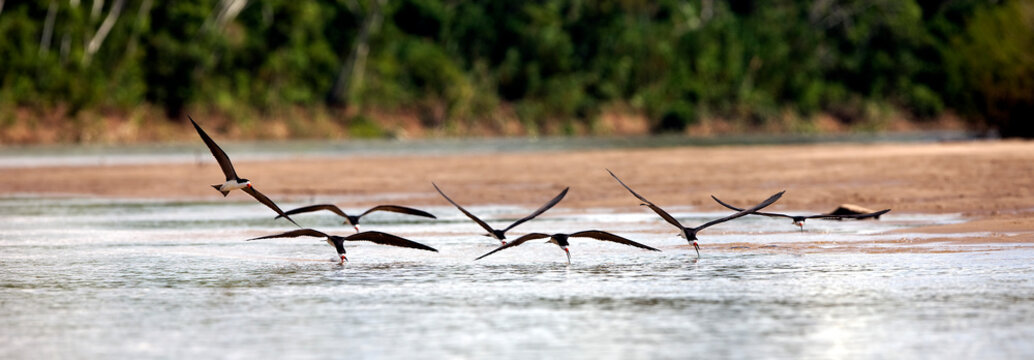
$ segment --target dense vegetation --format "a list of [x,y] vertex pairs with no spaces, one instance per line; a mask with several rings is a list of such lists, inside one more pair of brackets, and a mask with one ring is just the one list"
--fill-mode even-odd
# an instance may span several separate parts
[[422,0],[266,1],[228,0],[164,1],[142,0],[0,1],[0,106],[4,109],[62,109],[69,119],[84,110],[118,112],[144,105],[160,108],[172,119],[182,119],[183,111],[200,109],[236,118],[293,108],[346,109],[350,122],[378,111],[403,109],[419,115],[423,127],[442,127],[489,123],[508,113],[530,129],[559,124],[560,132],[574,124],[591,129],[604,110],[617,109],[645,116],[654,131],[680,130],[707,117],[757,124],[791,116],[806,126],[814,114],[828,114],[848,124],[895,111],[919,122],[952,111],[974,122],[999,128],[1004,135],[1034,136],[1034,3],[1027,1],[816,0],[812,1],[629,0],[475,1]]

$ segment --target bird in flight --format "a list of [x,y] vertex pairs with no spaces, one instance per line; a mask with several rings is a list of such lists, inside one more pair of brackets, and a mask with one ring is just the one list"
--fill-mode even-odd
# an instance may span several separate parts
[[[803,232],[803,226],[806,219],[823,219],[866,218],[873,217],[877,218],[881,215],[890,211],[890,209],[885,209],[883,210],[869,213],[846,215],[839,215],[823,214],[800,216],[802,215],[791,215],[778,213],[762,212],[755,212],[756,215],[771,217],[780,217],[789,218],[792,220],[793,224],[799,227],[801,232]],[[743,209],[735,207],[722,201],[713,195],[711,197],[722,206],[737,211],[742,211]]]
[[785,191],[782,191],[773,195],[764,201],[750,208],[742,210],[738,212],[725,217],[713,220],[696,227],[687,227],[683,225],[671,215],[645,198],[634,191],[623,182],[612,172],[608,169],[607,171],[625,188],[633,195],[641,201],[643,206],[647,206],[667,222],[679,229],[679,236],[684,238],[693,245],[698,257],[700,256],[699,247],[696,236],[698,232],[711,226],[738,218],[757,211],[775,202],[782,196]]
[[418,249],[427,251],[438,252],[436,249],[398,236],[381,232],[373,231],[362,232],[343,237],[341,236],[330,235],[313,229],[300,229],[278,234],[249,239],[247,241],[276,238],[313,237],[320,237],[325,238],[327,243],[334,247],[340,257],[340,263],[347,262],[346,251],[343,245],[345,241],[369,241],[377,244]]
[[640,248],[653,251],[659,251],[661,250],[612,234],[607,232],[596,230],[588,230],[567,234],[559,233],[555,234],[531,233],[521,236],[509,243],[505,243],[501,246],[475,259],[475,261],[507,248],[516,247],[528,241],[537,239],[550,238],[548,242],[555,244],[565,251],[569,265],[571,262],[568,239],[572,237],[590,238],[603,241],[608,241]]
[[569,186],[547,203],[529,215],[523,218],[517,220],[507,227],[501,230],[493,228],[483,221],[459,205],[446,195],[436,184],[432,183],[436,190],[449,202],[457,208],[468,217],[487,231],[484,235],[495,239],[499,241],[504,245],[507,243],[505,233],[511,229],[543,213],[560,202],[569,190]]
[[296,225],[301,228],[297,223],[286,214],[271,200],[252,186],[251,182],[247,179],[241,178],[237,175],[231,162],[228,156],[189,115],[188,117],[199,135],[213,154],[226,178],[226,181],[222,184],[210,185],[226,197],[232,190],[240,190],[249,194],[257,200]]
[[[323,210],[332,212],[345,218],[344,224],[351,225],[358,233],[360,228],[359,222],[362,217],[373,212],[380,211],[394,212],[399,213],[436,219],[434,215],[424,211],[407,207],[395,205],[379,205],[369,209],[358,215],[348,215],[338,207],[332,204],[319,204],[293,209],[285,212],[286,215],[292,215],[302,213],[319,211]],[[285,215],[279,215],[276,218],[284,217]]]

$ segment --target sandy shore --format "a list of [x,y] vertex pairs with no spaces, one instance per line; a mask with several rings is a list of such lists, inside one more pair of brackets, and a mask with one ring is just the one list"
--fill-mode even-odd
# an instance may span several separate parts
[[[709,147],[419,156],[385,156],[350,158],[300,158],[271,161],[237,161],[237,171],[274,199],[306,199],[316,196],[338,196],[354,200],[353,206],[402,201],[408,205],[444,204],[429,183],[433,181],[463,204],[517,204],[531,207],[540,204],[567,185],[573,188],[561,206],[580,207],[635,208],[638,203],[604,171],[609,168],[637,191],[662,206],[690,205],[706,211],[721,210],[708,196],[714,194],[734,204],[751,204],[785,188],[788,192],[771,210],[826,212],[845,202],[876,209],[892,208],[894,212],[931,213],[958,213],[972,220],[964,224],[920,229],[932,233],[996,232],[1006,234],[1009,241],[1034,241],[1034,142],[1000,141],[923,144],[853,144]],[[0,194],[56,194],[185,199],[216,198],[220,195],[206,185],[222,182],[222,174],[213,160],[200,164],[188,163],[151,165],[11,168],[0,170]]]

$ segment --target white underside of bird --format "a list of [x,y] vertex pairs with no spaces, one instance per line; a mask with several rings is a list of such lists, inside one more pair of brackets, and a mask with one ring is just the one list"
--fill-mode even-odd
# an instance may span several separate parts
[[237,180],[230,179],[220,186],[219,191],[226,192],[233,190],[242,189],[250,185],[250,181],[242,183],[238,183]]

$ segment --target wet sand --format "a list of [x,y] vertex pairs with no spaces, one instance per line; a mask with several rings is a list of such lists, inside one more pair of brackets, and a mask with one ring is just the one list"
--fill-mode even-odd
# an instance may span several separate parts
[[[713,194],[730,203],[744,205],[759,201],[776,191],[787,190],[786,195],[770,210],[793,212],[827,212],[846,202],[874,209],[892,208],[894,213],[958,213],[970,220],[966,223],[908,230],[914,232],[955,234],[951,243],[1009,243],[1034,241],[1034,142],[995,141],[923,144],[844,144],[765,146],[694,147],[487,154],[344,157],[303,157],[270,161],[236,161],[236,171],[273,199],[339,199],[350,207],[386,203],[413,205],[444,204],[430,184],[433,180],[461,204],[509,204],[536,207],[568,185],[573,188],[560,207],[632,209],[638,203],[605,172],[608,167],[640,193],[661,206],[691,206],[702,211],[722,211],[708,196]],[[80,195],[122,198],[211,199],[221,196],[206,185],[222,182],[222,175],[214,161],[207,157],[203,163],[178,163],[147,165],[77,166],[9,168],[0,170],[0,194]],[[974,233],[972,237],[957,238],[957,234]],[[799,244],[821,248],[823,244]],[[735,251],[736,245],[722,247]]]

